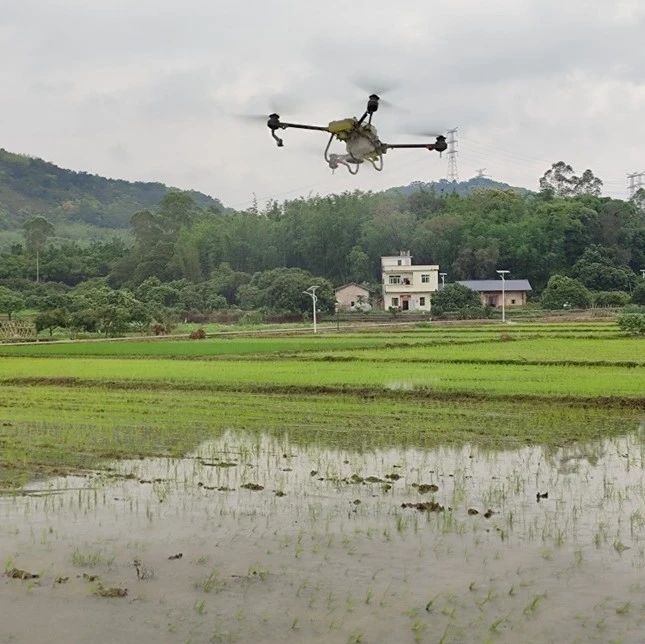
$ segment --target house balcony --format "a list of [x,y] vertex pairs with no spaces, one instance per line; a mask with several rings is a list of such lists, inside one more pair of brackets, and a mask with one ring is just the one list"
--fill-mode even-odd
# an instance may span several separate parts
[[411,293],[415,292],[420,293],[429,293],[437,290],[437,286],[433,288],[433,285],[429,283],[415,284],[388,284],[383,285],[384,293]]

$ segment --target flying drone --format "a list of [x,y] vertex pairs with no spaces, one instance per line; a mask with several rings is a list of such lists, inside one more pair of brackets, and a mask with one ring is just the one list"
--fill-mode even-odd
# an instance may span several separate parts
[[[424,149],[441,153],[447,149],[446,137],[440,134],[436,136],[435,143],[421,143],[391,144],[382,142],[379,138],[376,129],[372,124],[372,117],[379,107],[380,97],[376,94],[371,94],[368,99],[366,109],[361,118],[352,117],[330,122],[327,126],[282,122],[278,113],[269,114],[267,125],[278,147],[283,147],[284,141],[275,133],[279,130],[285,130],[289,128],[325,132],[330,134],[329,140],[324,151],[324,158],[333,171],[342,165],[353,175],[357,174],[362,164],[367,161],[378,171],[383,170],[383,156],[389,149]],[[334,139],[344,143],[346,148],[346,154],[331,153],[330,149]]]

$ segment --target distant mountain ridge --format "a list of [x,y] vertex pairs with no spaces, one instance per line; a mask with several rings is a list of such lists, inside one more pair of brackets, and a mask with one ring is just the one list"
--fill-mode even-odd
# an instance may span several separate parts
[[[127,229],[131,215],[139,210],[155,207],[171,188],[159,182],[132,182],[64,169],[44,160],[13,153],[0,148],[0,231],[18,230],[24,222],[35,215],[43,215],[56,226],[79,225],[84,228]],[[187,191],[199,206],[221,209],[222,205],[219,200],[197,191]]]
[[[129,235],[130,218],[136,211],[155,208],[167,192],[174,189],[159,182],[133,182],[65,169],[41,159],[9,152],[0,148],[0,247],[23,239],[20,230],[24,222],[36,215],[43,215],[54,225],[58,238],[85,240],[109,238],[115,234],[121,237]],[[492,189],[511,190],[522,193],[528,192],[525,188],[513,187],[506,183],[479,176],[460,182],[450,182],[444,179],[430,182],[415,181],[405,186],[389,188],[383,192],[407,195],[424,190],[432,190],[439,195],[456,194],[465,195],[477,189]],[[197,191],[187,190],[198,206],[219,211],[227,210],[218,199]]]
[[468,194],[477,189],[486,189],[509,190],[523,194],[531,192],[525,188],[512,186],[506,183],[481,176],[476,176],[465,181],[453,182],[444,179],[428,182],[416,181],[404,186],[390,188],[385,192],[397,192],[406,196],[418,191],[433,191],[439,195],[456,194],[463,196]]

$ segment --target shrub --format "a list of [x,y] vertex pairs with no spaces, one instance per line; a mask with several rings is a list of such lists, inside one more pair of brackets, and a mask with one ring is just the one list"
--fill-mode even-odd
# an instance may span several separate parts
[[66,328],[69,323],[69,314],[63,309],[53,309],[51,310],[43,311],[36,316],[35,323],[37,333],[48,328],[49,334],[51,337],[55,328]]
[[474,291],[461,284],[454,283],[448,285],[432,294],[431,303],[433,316],[440,316],[445,313],[450,312],[462,312],[465,317],[470,318],[477,311],[476,317],[482,317],[482,309],[480,296]]
[[641,279],[633,290],[631,298],[632,304],[645,305],[645,279]]
[[239,324],[244,325],[254,325],[261,324],[264,320],[264,315],[262,311],[256,310],[254,311],[249,311],[244,313],[239,320]]
[[645,305],[632,304],[628,304],[623,308],[622,313],[632,313],[645,314]]
[[151,323],[150,330],[155,336],[165,335],[169,332],[168,331],[163,323],[156,322],[152,324]]
[[547,309],[577,308],[584,309],[590,307],[592,300],[592,296],[590,291],[575,279],[560,275],[555,275],[550,278],[546,288],[542,294],[541,301],[543,307]]
[[0,285],[0,313],[6,313],[10,321],[13,313],[19,311],[25,307],[25,301],[21,294],[13,291]]
[[621,307],[629,303],[630,297],[628,293],[621,291],[602,291],[594,294],[593,299],[594,305],[598,307]]
[[621,330],[631,335],[645,335],[645,314],[626,313],[622,315],[618,320],[618,324]]
[[491,313],[492,309],[489,307],[480,306],[468,306],[460,308],[456,312],[456,319],[478,319],[487,318],[491,317]]
[[193,340],[197,340],[206,339],[206,333],[204,329],[200,328],[196,330],[195,330],[190,333],[189,338]]

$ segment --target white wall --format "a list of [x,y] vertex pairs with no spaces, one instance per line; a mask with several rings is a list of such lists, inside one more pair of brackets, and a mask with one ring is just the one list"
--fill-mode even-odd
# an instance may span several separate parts
[[[357,285],[350,285],[336,291],[336,301],[340,309],[360,308],[364,310],[369,310],[369,292],[365,289]],[[363,297],[363,306],[358,306],[358,299],[359,295]]]
[[[431,311],[431,294],[438,290],[439,278],[439,267],[435,265],[423,265],[415,266],[410,265],[406,266],[384,266],[382,275],[383,283],[383,302],[385,311],[394,306],[402,309],[402,303],[406,298],[408,302],[408,310],[412,310]],[[390,275],[400,275],[402,283],[407,278],[410,284],[390,284]],[[428,276],[428,282],[422,282],[424,274]],[[394,303],[393,299],[398,299],[398,303]],[[425,299],[421,305],[421,298]]]
[[405,255],[403,256],[387,256],[381,257],[381,264],[382,268],[388,268],[400,266],[410,266],[412,262],[412,257]]

